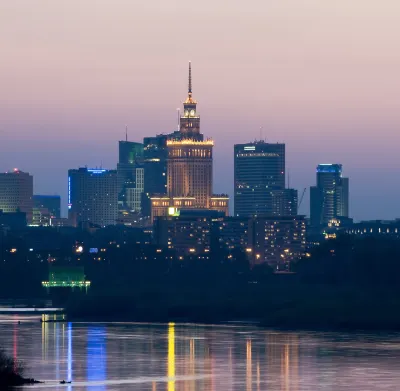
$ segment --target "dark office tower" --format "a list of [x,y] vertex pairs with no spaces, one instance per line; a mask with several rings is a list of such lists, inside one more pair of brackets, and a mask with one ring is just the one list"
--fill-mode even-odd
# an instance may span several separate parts
[[329,221],[336,218],[349,216],[349,179],[342,177],[342,164],[320,164],[317,168],[317,185],[310,188],[310,222],[313,227],[324,226],[328,225]]
[[34,195],[33,198],[33,204],[34,208],[39,209],[46,209],[52,217],[59,218],[61,217],[60,211],[61,209],[61,200],[60,196],[56,195]]
[[0,209],[5,213],[10,213],[21,212],[26,213],[26,219],[29,225],[32,221],[32,213],[33,203],[32,199],[33,195],[33,177],[28,173],[23,172],[15,168],[12,172],[0,173]]
[[119,141],[119,161],[117,165],[118,183],[118,200],[121,207],[137,212],[141,212],[141,201],[143,190],[143,144],[141,143],[126,141]]
[[238,144],[234,146],[234,183],[235,189],[234,212],[234,216],[245,217],[259,215],[280,215],[279,210],[276,209],[276,198],[282,199],[287,197],[284,192],[285,188],[285,144],[271,144],[260,141],[246,144]]
[[167,156],[168,158],[167,142],[169,135],[160,134],[154,137],[145,137],[143,142],[144,146],[143,162],[144,174],[144,182],[143,207],[142,214],[149,217],[151,213],[151,207],[150,196],[155,195],[153,194],[165,195],[167,191]]
[[80,168],[78,169],[72,169],[68,171],[68,199],[69,217],[76,220],[77,224],[89,222],[102,227],[115,224],[117,219],[118,211],[117,171],[113,170],[97,169]]

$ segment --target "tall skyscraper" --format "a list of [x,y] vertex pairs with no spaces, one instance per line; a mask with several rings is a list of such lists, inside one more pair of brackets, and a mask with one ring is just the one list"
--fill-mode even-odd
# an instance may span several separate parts
[[121,208],[128,209],[135,212],[141,212],[141,204],[142,194],[144,190],[143,175],[143,143],[132,142],[125,140],[127,141],[119,141],[119,161],[117,165],[118,185],[118,201]]
[[167,160],[168,156],[167,143],[168,135],[161,134],[154,137],[145,137],[143,141],[144,147],[143,165],[144,169],[144,193],[142,199],[142,214],[149,217],[151,213],[151,206],[150,197],[153,195],[167,195]]
[[212,153],[213,141],[209,140],[205,141],[198,141],[187,139],[181,140],[172,140],[167,142],[168,148],[168,180],[167,185],[168,195],[174,197],[194,197],[194,202],[193,206],[197,208],[210,208],[210,200],[212,193]]
[[273,144],[260,141],[244,144],[238,144],[234,146],[234,185],[235,189],[234,210],[235,216],[244,217],[260,215],[282,215],[292,209],[288,205],[284,205],[284,202],[293,202],[297,197],[297,192],[293,190],[285,189],[285,144]]
[[0,173],[0,209],[5,213],[22,212],[26,213],[27,222],[30,224],[32,220],[32,215],[33,203],[32,199],[33,195],[33,177],[28,173],[23,172],[15,168],[12,172]]
[[72,169],[68,171],[68,199],[69,215],[71,219],[76,218],[77,224],[89,222],[102,227],[115,224],[117,219],[118,211],[118,200],[117,171],[113,170],[80,168],[78,169]]
[[200,132],[200,117],[197,112],[197,103],[192,94],[191,64],[189,62],[189,73],[188,96],[184,102],[184,109],[183,114],[180,118],[180,129],[168,136],[166,141],[167,151],[167,195],[151,196],[152,219],[156,216],[165,216],[168,212],[172,213],[176,209],[202,208],[219,210],[228,213],[228,197],[224,195],[212,195],[212,155],[213,143],[211,139],[204,140],[204,136]]
[[200,132],[200,117],[197,112],[197,102],[193,99],[192,93],[191,65],[189,62],[189,73],[188,96],[184,103],[184,110],[183,115],[180,119],[180,135],[179,139],[167,140],[168,149],[167,172],[167,192],[169,196],[176,197],[194,197],[194,207],[205,208],[209,208],[212,191],[212,158],[213,140],[208,140],[204,141],[204,136]]
[[317,185],[310,188],[310,222],[313,227],[326,226],[330,220],[342,217],[349,217],[349,179],[342,177],[342,164],[319,164],[317,167]]

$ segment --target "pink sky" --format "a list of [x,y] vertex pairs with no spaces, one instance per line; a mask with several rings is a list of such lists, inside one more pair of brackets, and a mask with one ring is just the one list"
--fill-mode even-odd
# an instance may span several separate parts
[[[97,0],[1,0],[0,5],[0,171],[15,167],[34,173],[36,193],[61,193],[65,201],[67,169],[85,165],[115,168],[117,156],[117,140],[124,137],[125,123],[129,128],[129,139],[139,141],[145,136],[173,130],[176,122],[176,109],[186,96],[188,59],[192,61],[194,97],[198,100],[203,133],[215,139],[215,191],[233,193],[233,144],[258,138],[261,125],[269,142],[284,141],[287,145],[287,167],[291,173],[291,185],[301,190],[315,183],[315,165],[324,162],[343,163],[345,175],[350,177],[351,193],[351,214],[357,219],[400,217],[398,205],[400,160],[398,150],[400,142],[400,51],[398,41],[400,34],[400,2],[396,0],[230,0],[173,1]],[[308,214],[308,196],[300,211]]]

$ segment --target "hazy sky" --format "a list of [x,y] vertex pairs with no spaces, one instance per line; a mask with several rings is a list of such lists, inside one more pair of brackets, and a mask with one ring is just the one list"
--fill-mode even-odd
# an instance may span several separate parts
[[[115,168],[117,159],[117,141],[124,137],[125,124],[129,126],[129,139],[140,142],[143,136],[169,132],[176,127],[176,109],[186,97],[188,59],[193,63],[193,95],[197,99],[203,133],[215,139],[214,191],[233,193],[233,144],[259,138],[260,125],[269,142],[285,142],[287,146],[287,168],[291,174],[291,186],[300,190],[315,183],[315,168],[318,163],[337,162],[344,164],[344,174],[350,177],[352,216],[357,219],[390,218],[399,217],[400,127],[400,0],[206,0],[194,1],[172,0],[0,0],[0,171],[15,167],[34,174],[35,193],[61,194],[66,203],[67,169],[85,165]],[[300,212],[309,213],[308,191]]]

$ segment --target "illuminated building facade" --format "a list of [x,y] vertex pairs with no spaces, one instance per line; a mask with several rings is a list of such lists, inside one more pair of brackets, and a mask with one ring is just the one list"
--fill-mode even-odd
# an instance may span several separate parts
[[306,247],[306,224],[304,216],[282,217],[258,217],[253,219],[249,227],[249,250],[252,254],[252,259],[255,264],[267,263],[276,270],[286,270],[290,263],[304,254]]
[[342,164],[321,164],[317,166],[317,185],[310,188],[310,222],[312,227],[328,226],[329,221],[342,217],[349,217],[349,179],[342,177]]
[[194,209],[192,210],[182,210],[180,216],[163,216],[155,219],[154,228],[154,234],[157,245],[164,246],[173,249],[179,254],[185,255],[202,253],[210,251],[213,244],[213,239],[217,238],[218,223],[224,216],[223,212],[208,210]]
[[219,244],[219,249],[232,250],[236,248],[240,248],[245,249],[249,247],[249,224],[251,224],[251,219],[247,218],[229,217],[225,217],[219,222],[218,227],[217,236]]
[[234,215],[240,217],[246,217],[262,215],[276,216],[293,215],[297,215],[297,191],[293,189],[285,189],[285,144],[272,144],[261,141],[244,144],[238,144],[234,146],[234,184],[235,188],[234,211]]
[[228,214],[229,198],[225,195],[212,195],[213,173],[212,169],[213,157],[213,141],[209,139],[204,140],[204,136],[200,132],[200,117],[197,112],[197,103],[192,96],[191,64],[189,62],[189,75],[188,96],[184,103],[184,109],[183,114],[180,118],[180,126],[178,131],[168,135],[166,140],[167,154],[167,190],[166,194],[151,195],[151,220],[158,216],[165,216],[175,209],[190,209],[197,208],[218,210]]
[[167,159],[168,157],[167,142],[169,135],[160,134],[154,137],[145,137],[143,141],[144,148],[143,155],[144,179],[144,191],[142,205],[142,214],[146,216],[151,216],[151,206],[150,197],[155,194],[160,195],[167,195]]
[[102,227],[115,224],[117,219],[118,211],[118,198],[117,171],[113,170],[97,169],[80,168],[78,169],[72,169],[68,171],[68,198],[69,216],[76,218],[77,224],[84,223],[91,223]]
[[[357,223],[347,224],[347,227],[345,224],[341,224],[342,229],[346,234],[360,236],[368,237],[383,236],[396,238],[400,238],[400,219],[393,220],[380,220],[362,221]],[[338,220],[339,224],[342,221]]]
[[26,213],[26,217],[28,225],[32,222],[33,196],[33,177],[28,173],[23,172],[15,168],[12,172],[0,173],[0,209],[5,213],[10,213],[21,212]]
[[154,229],[154,237],[157,245],[163,246],[174,250],[181,255],[189,255],[222,250],[230,252],[235,249],[241,249],[247,253],[253,264],[267,263],[277,270],[287,270],[289,264],[305,253],[306,245],[306,224],[304,216],[242,218],[238,217],[225,217],[223,212],[208,210],[194,209],[192,210],[183,210],[174,216],[163,216],[155,218]]
[[121,208],[126,208],[132,211],[137,212],[141,212],[142,194],[144,190],[144,183],[143,155],[144,151],[143,144],[135,142],[131,142],[126,140],[127,141],[119,141],[119,161],[117,165],[118,189],[118,203]]
[[167,185],[168,195],[175,197],[195,197],[195,202],[194,207],[203,208],[210,208],[210,200],[212,193],[212,150],[213,144],[212,140],[202,141],[187,140],[185,139],[178,141],[173,140],[167,141],[168,151],[168,180]]

